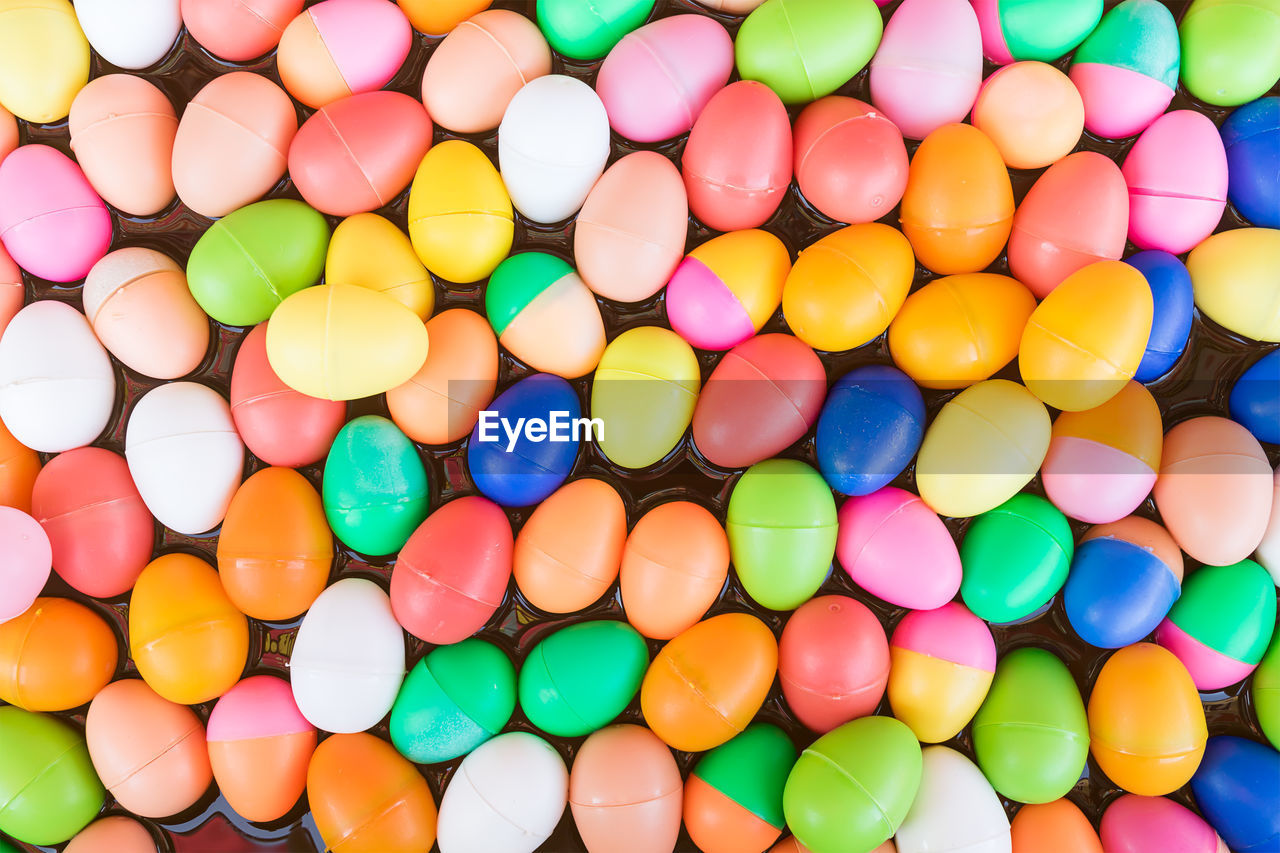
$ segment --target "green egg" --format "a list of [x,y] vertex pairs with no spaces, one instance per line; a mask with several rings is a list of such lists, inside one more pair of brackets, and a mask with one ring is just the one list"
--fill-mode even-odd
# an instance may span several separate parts
[[1201,100],[1216,106],[1236,106],[1256,99],[1266,94],[1280,80],[1280,0],[1194,0],[1180,23],[1182,81],[1190,93]]
[[389,419],[370,415],[356,418],[345,425],[336,436],[325,463],[322,485],[323,506],[329,525],[341,541],[358,552],[370,555],[385,555],[397,552],[429,513],[429,482],[427,472],[414,444]]
[[573,267],[559,257],[541,252],[523,252],[509,257],[501,262],[492,274],[485,290],[485,312],[496,335],[500,337],[517,317],[531,302],[563,277],[576,273]]
[[539,642],[532,650],[521,668],[519,679],[519,702],[530,722],[542,731],[555,736],[572,737],[586,735],[612,722],[629,704],[641,685],[649,660],[645,639],[626,622],[602,620],[575,624],[557,631]]
[[966,532],[960,548],[963,575],[961,594],[965,605],[977,616],[991,623],[1007,623],[1025,618],[1049,602],[1065,583],[1074,549],[1071,529],[1066,517],[1046,499],[1023,492],[975,518]]
[[92,821],[104,804],[104,789],[93,767],[83,735],[65,723],[51,716],[29,712],[10,705],[0,708],[0,830],[20,842],[48,847],[67,841]]
[[785,825],[783,810],[783,790],[789,774],[797,759],[797,752],[789,737],[779,727],[758,721],[749,725],[743,732],[704,755],[693,769],[692,775],[780,831]]
[[188,285],[197,303],[213,320],[233,326],[250,326],[265,321],[286,297],[318,282],[322,274],[330,235],[328,226],[322,214],[300,201],[287,199],[273,199],[250,204],[214,222],[193,247],[187,266]]
[[1045,803],[1062,797],[1075,786],[1085,766],[1089,748],[1088,725],[1084,703],[1073,678],[1065,664],[1051,652],[1037,648],[1021,648],[1006,654],[998,663],[990,690],[973,720],[973,742],[979,766],[996,791],[1003,796],[1022,803]]
[[1073,55],[1072,64],[1101,64],[1136,72],[1156,80],[1172,89],[1177,89],[1180,55],[1177,27],[1170,9],[1158,0],[1125,0],[1107,12]]
[[792,610],[812,597],[830,571],[837,538],[837,512],[830,488],[818,471],[798,460],[770,459],[751,466],[735,484],[729,501],[726,526],[733,565],[747,593],[762,606],[775,610]]
[[448,761],[465,755],[501,731],[513,714],[516,703],[516,676],[513,664],[504,652],[492,644],[476,637],[461,642],[436,648],[415,665],[406,678],[391,710],[389,730],[392,742],[401,753],[415,763],[427,764]]
[[881,39],[883,24],[880,12],[873,0],[766,0],[743,21],[735,42],[735,62],[742,79],[759,81],[767,85],[787,104],[807,103],[832,93],[864,68],[875,53]]
[[1204,566],[1191,573],[1183,582],[1181,595],[1169,611],[1167,619],[1188,636],[1222,655],[1247,664],[1259,664],[1272,637],[1276,622],[1276,602],[1275,587],[1268,572],[1253,560],[1246,559],[1229,566]]
[[1262,731],[1274,747],[1280,750],[1280,631],[1276,631],[1268,648],[1261,662],[1253,674],[1250,689],[1253,706]]
[[1001,31],[1008,51],[1015,61],[1034,60],[1053,62],[1079,45],[1093,30],[1102,16],[1104,0],[993,0],[990,5],[997,6]]
[[593,60],[602,58],[627,34],[644,24],[655,6],[655,0],[538,0],[536,7],[537,24],[552,48],[565,56],[580,60]]
[[923,766],[921,746],[908,726],[893,717],[872,716],[855,719],[824,735],[803,751],[788,776],[783,795],[784,814],[791,831],[804,846],[815,851],[870,851],[894,835],[905,818],[919,788]]

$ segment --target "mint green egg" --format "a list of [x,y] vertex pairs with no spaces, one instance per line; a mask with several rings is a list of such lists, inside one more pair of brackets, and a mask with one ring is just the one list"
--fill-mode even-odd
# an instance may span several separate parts
[[485,289],[485,312],[496,335],[501,336],[516,318],[535,299],[560,279],[575,272],[572,266],[557,256],[535,251],[516,254],[504,259],[493,272]]
[[1276,600],[1275,587],[1268,572],[1253,560],[1246,559],[1228,566],[1204,566],[1191,573],[1183,582],[1181,595],[1171,608],[1167,618],[1185,634],[1222,655],[1247,664],[1259,664],[1271,639],[1276,623]]
[[783,791],[789,774],[797,759],[797,750],[789,738],[779,727],[757,721],[727,742],[706,753],[693,768],[692,775],[711,786],[747,811],[779,830],[786,824],[783,809]]
[[1103,15],[1098,24],[1078,48],[1072,58],[1072,64],[1101,64],[1136,72],[1158,81],[1171,89],[1176,89],[1180,62],[1180,45],[1176,23],[1168,7],[1158,0],[1125,0]]
[[538,25],[551,47],[556,51],[570,58],[581,60],[593,60],[603,58],[625,35],[643,25],[654,8],[655,0],[537,0],[536,17]]
[[1237,106],[1264,96],[1280,79],[1280,0],[1195,0],[1182,18],[1179,29],[1182,49],[1181,62],[1182,81],[1190,93],[1201,100],[1216,106]]
[[1104,0],[992,0],[988,3],[982,0],[977,5],[996,5],[1002,34],[1008,51],[1015,61],[1034,60],[1052,63],[1079,45],[1093,30],[1102,16]]
[[23,843],[44,846],[59,844],[70,839],[94,819],[104,804],[105,791],[93,767],[83,734],[53,716],[29,712],[13,706],[1,706],[0,711],[0,831]]
[[1049,602],[1066,581],[1074,549],[1072,532],[1066,516],[1045,498],[1022,492],[1002,504],[974,518],[963,538],[960,549],[962,572],[961,595],[966,606],[981,619],[994,623],[1008,623],[1027,617]]

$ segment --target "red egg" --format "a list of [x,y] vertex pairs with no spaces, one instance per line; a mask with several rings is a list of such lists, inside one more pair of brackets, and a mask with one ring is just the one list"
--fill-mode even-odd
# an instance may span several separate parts
[[760,226],[774,213],[786,192],[792,175],[792,134],[786,110],[778,96],[764,84],[752,81],[740,81],[723,88],[711,98],[692,127],[682,158],[682,172],[692,213],[709,227],[721,231],[750,229]]
[[859,100],[840,96],[828,96],[812,103],[801,112],[794,126],[795,174],[801,194],[823,214],[835,220],[852,224],[875,221],[890,212],[901,200],[906,185],[909,163],[902,133],[882,112]]

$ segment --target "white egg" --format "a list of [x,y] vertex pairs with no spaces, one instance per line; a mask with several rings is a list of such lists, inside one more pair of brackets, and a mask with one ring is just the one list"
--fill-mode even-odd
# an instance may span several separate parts
[[574,214],[581,207],[592,187],[603,172],[610,150],[608,117],[601,100],[587,84],[564,75],[548,75],[531,80],[517,92],[507,107],[498,131],[498,155],[501,174],[513,204],[526,218],[543,223],[559,222]]
[[169,50],[177,39],[182,24],[179,0],[77,0],[74,4],[75,12],[85,36],[94,50],[110,63],[124,69],[134,70],[148,67],[159,61]]
[[1009,821],[998,797],[979,768],[962,754],[948,747],[937,745],[924,748],[921,783],[914,801],[895,837],[898,853],[1011,853],[1012,844]]
[[0,417],[18,441],[36,451],[56,453],[91,444],[108,424],[115,401],[115,377],[109,356],[95,336],[84,314],[61,302],[46,300],[30,303],[13,318],[0,341]]
[[1267,569],[1276,585],[1280,587],[1280,467],[1274,472],[1274,489],[1271,513],[1266,531],[1261,542],[1256,550],[1255,557],[1258,563]]
[[477,748],[464,759],[444,792],[439,809],[437,839],[441,853],[532,853],[551,835],[563,814],[568,798],[568,771],[558,752],[542,738],[523,732],[511,732],[491,739]]
[[300,712],[316,728],[335,733],[363,732],[377,724],[390,711],[405,675],[404,632],[394,618],[388,596],[378,585],[364,578],[344,578],[330,586],[316,598],[299,627],[289,664],[293,695]]
[[244,446],[236,431],[227,401],[215,390],[195,382],[173,382],[153,389],[137,401],[126,425],[125,454],[131,475],[147,508],[158,521],[175,532],[191,535],[207,532],[220,524],[241,481],[244,461]]

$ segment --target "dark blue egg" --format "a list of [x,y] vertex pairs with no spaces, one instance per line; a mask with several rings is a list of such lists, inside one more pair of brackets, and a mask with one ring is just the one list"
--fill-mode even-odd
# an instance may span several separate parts
[[856,368],[839,379],[833,386],[820,413],[816,433],[816,453],[821,472],[831,488],[850,496],[867,495],[888,484],[904,470],[919,448],[923,438],[925,415],[923,397],[913,381],[899,369],[884,365],[869,365]]
[[1239,737],[1223,735],[1209,738],[1203,758],[1190,783],[1193,794],[1203,816],[1235,853],[1273,853],[1280,849],[1280,753],[1266,745]]
[[1234,385],[1229,398],[1229,411],[1232,418],[1246,427],[1260,442],[1280,444],[1280,348],[1264,356],[1247,369]]
[[575,390],[562,378],[547,374],[534,374],[517,382],[497,397],[481,416],[467,443],[467,463],[471,478],[482,494],[502,506],[513,507],[529,506],[542,501],[562,485],[569,475],[579,450],[580,440],[589,432],[581,422],[581,409]]
[[1235,110],[1222,125],[1220,131],[1227,156],[1229,180],[1228,198],[1238,212],[1253,225],[1280,229],[1280,96],[1271,96],[1258,99]]
[[1124,260],[1142,273],[1151,289],[1154,303],[1153,323],[1144,355],[1134,377],[1139,382],[1151,382],[1168,372],[1182,354],[1187,344],[1193,319],[1194,299],[1191,278],[1184,264],[1173,255],[1158,249],[1138,253]]
[[1181,593],[1180,583],[1163,561],[1149,550],[1129,541],[1105,537],[1083,541],[1075,551],[1063,593],[1066,614],[1075,633],[1087,643],[1100,648],[1120,648],[1138,642],[1155,630]]

